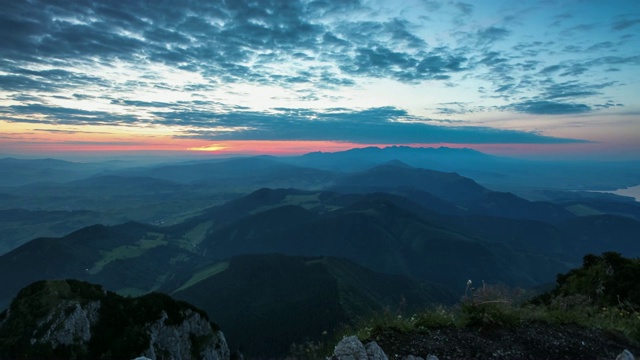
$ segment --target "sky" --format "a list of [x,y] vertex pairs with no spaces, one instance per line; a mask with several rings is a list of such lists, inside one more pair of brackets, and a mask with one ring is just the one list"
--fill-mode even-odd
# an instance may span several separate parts
[[314,151],[337,151],[355,147],[397,145],[467,147],[490,153],[511,156],[622,160],[640,158],[640,0],[587,1],[555,0],[489,1],[369,0],[172,0],[0,0],[0,154],[35,156],[121,154],[296,154]]

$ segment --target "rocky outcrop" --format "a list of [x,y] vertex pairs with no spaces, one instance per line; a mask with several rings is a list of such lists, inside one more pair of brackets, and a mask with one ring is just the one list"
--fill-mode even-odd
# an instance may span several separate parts
[[161,317],[154,323],[149,326],[148,330],[150,337],[149,348],[145,351],[143,355],[148,358],[153,359],[161,358],[166,359],[189,359],[194,358],[206,360],[226,360],[230,358],[229,350],[222,332],[213,333],[209,322],[198,313],[188,309],[184,313],[185,320],[176,325],[166,325],[165,323],[168,318],[167,313],[163,311]]
[[113,358],[182,359],[229,360],[230,354],[224,335],[210,323],[204,312],[186,303],[176,301],[164,294],[151,294],[136,298],[125,298],[113,293],[105,291],[99,286],[72,280],[60,281],[41,281],[24,288],[13,301],[9,309],[0,315],[0,359],[20,358],[24,359],[103,358]]
[[77,344],[85,348],[91,339],[91,328],[98,320],[98,315],[101,304],[99,301],[93,301],[82,305],[76,302],[63,301],[50,312],[45,319],[37,322],[37,326],[33,331],[30,341],[31,346],[37,343],[48,345],[54,349],[60,346],[69,346]]

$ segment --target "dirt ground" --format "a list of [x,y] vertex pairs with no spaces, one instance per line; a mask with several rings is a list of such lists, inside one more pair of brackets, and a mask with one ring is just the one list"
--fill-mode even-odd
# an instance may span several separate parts
[[370,339],[376,341],[390,359],[402,359],[408,355],[420,356],[425,359],[430,354],[437,356],[439,360],[458,359],[493,359],[497,360],[530,359],[576,360],[591,359],[614,360],[625,348],[638,358],[640,354],[640,344],[633,343],[620,334],[615,332],[580,327],[576,325],[551,325],[544,323],[530,323],[511,329],[499,329],[447,328],[431,329],[420,332],[402,333],[396,330],[386,330]]

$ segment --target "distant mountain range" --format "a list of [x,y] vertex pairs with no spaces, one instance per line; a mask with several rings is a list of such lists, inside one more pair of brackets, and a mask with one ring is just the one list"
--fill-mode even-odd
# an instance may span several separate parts
[[611,190],[640,184],[640,161],[573,161],[563,159],[561,155],[554,161],[539,161],[489,155],[471,149],[442,147],[436,148],[429,148],[402,146],[391,146],[383,148],[374,147],[358,148],[334,153],[316,152],[296,157],[278,159],[296,165],[343,172],[358,172],[396,159],[411,166],[447,172],[455,172],[461,175],[472,178],[478,182],[493,189],[512,191],[532,197],[543,198],[539,190],[548,189],[575,190]]
[[637,185],[640,177],[640,161],[577,161],[563,160],[561,156],[555,161],[537,161],[489,155],[471,149],[442,147],[430,148],[399,146],[390,146],[384,148],[370,147],[330,153],[324,152],[314,152],[299,156],[282,157],[266,156],[223,158],[143,165],[120,161],[81,163],[49,159],[27,160],[8,158],[0,159],[0,167],[3,171],[0,186],[17,186],[33,183],[52,182],[57,183],[71,181],[103,174],[157,178],[182,183],[213,182],[235,179],[241,180],[238,185],[249,185],[241,178],[248,177],[249,182],[256,181],[263,187],[286,187],[265,184],[270,181],[298,181],[299,185],[290,187],[302,188],[306,185],[312,186],[323,185],[323,181],[331,180],[333,173],[349,173],[362,171],[396,159],[411,166],[447,172],[454,172],[474,179],[482,184],[506,190],[514,190],[534,196],[545,196],[532,190],[556,189],[567,190],[610,190]]

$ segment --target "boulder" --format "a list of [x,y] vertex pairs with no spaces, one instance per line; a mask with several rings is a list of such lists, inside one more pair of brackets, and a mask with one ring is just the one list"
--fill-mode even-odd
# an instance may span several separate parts
[[349,336],[341,340],[335,347],[333,355],[330,359],[333,360],[368,360],[368,356],[365,348],[361,341],[355,336]]
[[365,345],[355,336],[351,336],[343,338],[336,346],[333,355],[328,359],[333,360],[388,360],[388,357],[375,341],[371,341]]
[[616,358],[616,360],[635,360],[635,359],[632,353],[629,351],[625,349],[624,351],[619,354]]
[[371,341],[364,346],[368,357],[368,360],[388,360],[388,357],[375,341]]

